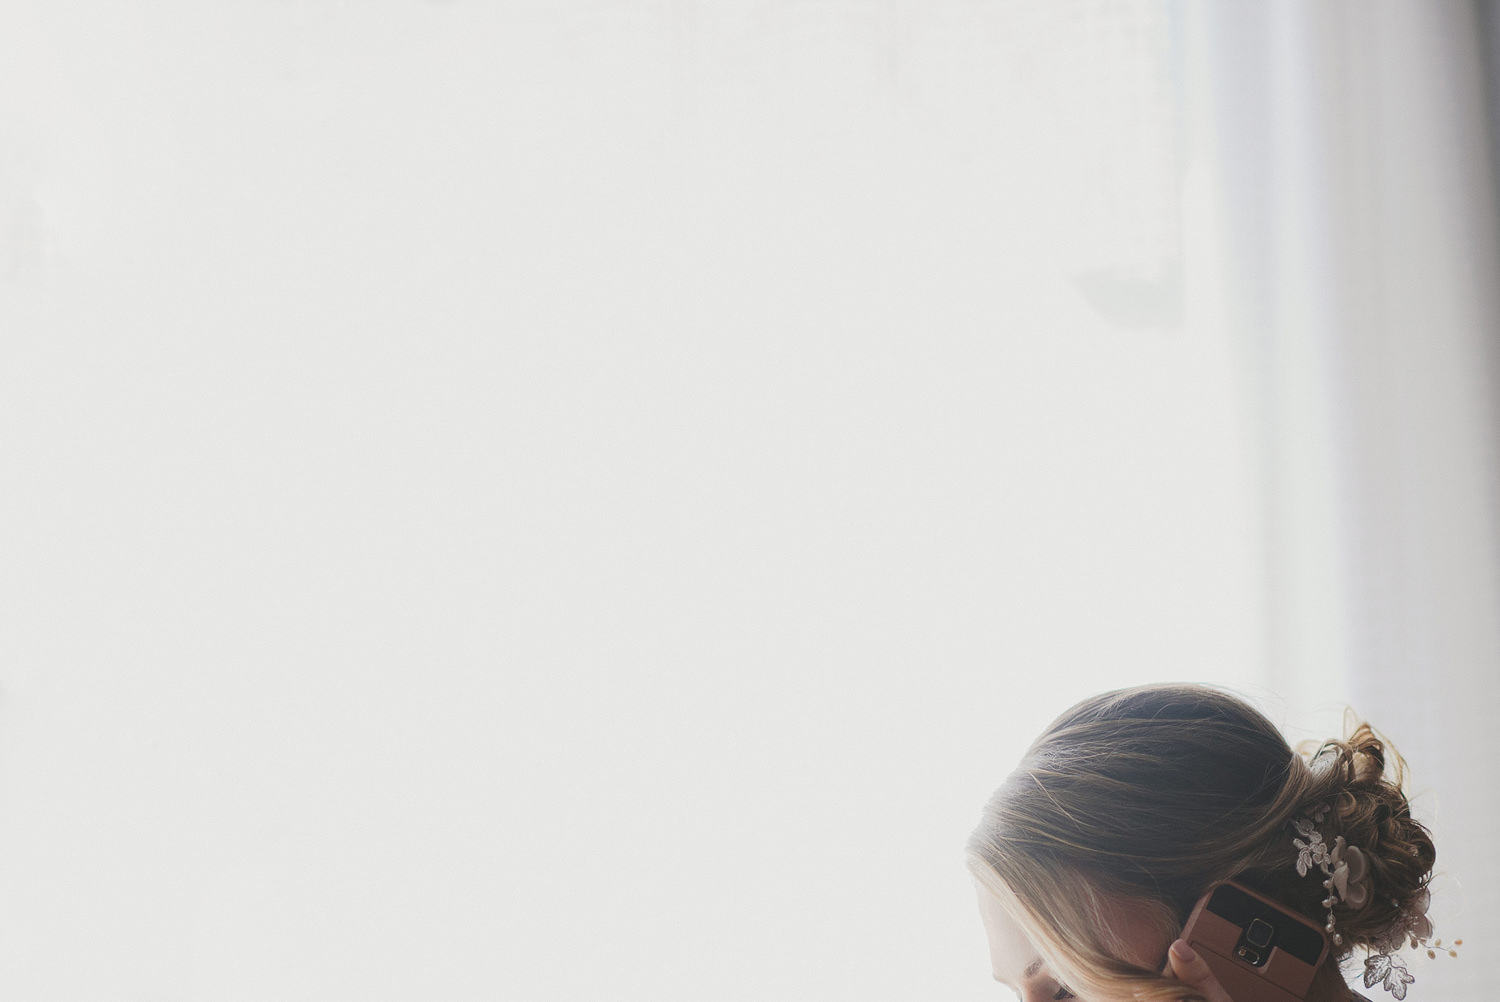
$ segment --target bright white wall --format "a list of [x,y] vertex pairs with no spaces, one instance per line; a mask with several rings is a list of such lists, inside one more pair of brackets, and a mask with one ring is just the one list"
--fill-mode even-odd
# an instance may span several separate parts
[[[1111,103],[1158,85],[1110,34],[1146,5],[1101,5],[1101,32],[1071,44],[1046,5],[930,3],[11,2],[0,8],[0,391],[4,425],[0,557],[7,625],[0,633],[0,994],[35,999],[996,998],[960,852],[983,800],[1050,716],[1098,688],[1172,677],[1257,684],[1261,633],[1253,492],[1230,352],[1195,292],[1177,323],[1122,326],[1129,302],[1083,298],[1077,276],[1103,269],[1153,280],[1192,263],[1204,220],[1172,221],[1177,165],[1167,117],[1115,126]],[[1141,38],[1160,42],[1163,25],[1142,14]]]

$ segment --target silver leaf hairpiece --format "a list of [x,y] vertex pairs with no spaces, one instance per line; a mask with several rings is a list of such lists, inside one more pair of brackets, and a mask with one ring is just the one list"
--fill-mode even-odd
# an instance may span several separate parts
[[1403,960],[1398,955],[1387,953],[1370,955],[1365,962],[1365,971],[1363,977],[1365,987],[1372,987],[1378,982],[1398,1000],[1405,1000],[1408,985],[1414,982],[1415,978],[1409,972]]
[[[1368,862],[1360,849],[1347,844],[1342,836],[1337,836],[1331,849],[1318,829],[1329,811],[1327,804],[1316,804],[1291,822],[1296,834],[1292,842],[1298,853],[1295,866],[1299,875],[1304,877],[1316,867],[1324,876],[1323,885],[1328,895],[1320,902],[1327,910],[1326,930],[1335,946],[1342,945],[1342,936],[1336,930],[1334,907],[1339,904],[1352,909],[1364,906],[1372,896]],[[1366,959],[1363,980],[1367,988],[1380,983],[1399,1002],[1405,999],[1408,987],[1415,979],[1397,952],[1409,942],[1412,949],[1425,948],[1430,958],[1442,951],[1457,957],[1455,947],[1463,943],[1456,939],[1449,948],[1443,948],[1441,938],[1428,943],[1433,927],[1427,916],[1430,896],[1424,888],[1404,909],[1396,898],[1391,903],[1399,912],[1388,933],[1376,944],[1375,951]]]

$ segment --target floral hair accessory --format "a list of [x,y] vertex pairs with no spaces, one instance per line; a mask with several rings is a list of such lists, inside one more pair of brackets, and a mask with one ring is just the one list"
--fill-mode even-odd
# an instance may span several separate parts
[[[1329,911],[1325,928],[1335,946],[1342,945],[1342,936],[1337,932],[1333,909],[1334,905],[1346,900],[1340,895],[1334,876],[1339,867],[1343,868],[1343,884],[1347,887],[1350,874],[1348,862],[1343,856],[1349,851],[1342,837],[1336,838],[1334,849],[1330,850],[1315,825],[1321,824],[1328,811],[1327,805],[1315,805],[1302,818],[1295,819],[1292,823],[1300,838],[1294,838],[1293,843],[1298,851],[1296,866],[1299,876],[1305,877],[1315,865],[1324,873],[1324,887],[1330,893],[1321,903]],[[1360,895],[1367,896],[1367,888],[1356,882]],[[1357,859],[1363,865],[1362,853]]]
[[1342,836],[1338,836],[1330,856],[1333,867],[1331,876],[1339,901],[1352,909],[1362,908],[1371,897],[1368,863],[1363,853],[1356,847],[1348,846]]
[[1415,981],[1414,976],[1410,974],[1404,962],[1398,955],[1385,953],[1371,955],[1366,959],[1363,979],[1365,987],[1372,987],[1378,982],[1398,1000],[1404,1000],[1406,996],[1407,986]]
[[[1325,803],[1310,808],[1291,823],[1298,835],[1292,840],[1298,854],[1295,865],[1299,875],[1304,877],[1316,867],[1324,875],[1323,886],[1328,893],[1321,903],[1327,910],[1326,930],[1335,946],[1342,945],[1342,935],[1336,931],[1335,905],[1352,911],[1363,907],[1372,899],[1372,884],[1368,861],[1364,853],[1337,835],[1331,849],[1318,829],[1330,809]],[[1365,960],[1364,985],[1368,988],[1380,983],[1399,1002],[1405,999],[1408,987],[1415,979],[1397,952],[1409,943],[1412,949],[1425,949],[1430,959],[1441,950],[1456,958],[1456,948],[1463,940],[1455,940],[1445,949],[1440,938],[1429,943],[1434,928],[1427,914],[1431,896],[1424,887],[1404,909],[1397,899],[1390,902],[1399,912],[1389,931],[1375,943],[1374,952]]]

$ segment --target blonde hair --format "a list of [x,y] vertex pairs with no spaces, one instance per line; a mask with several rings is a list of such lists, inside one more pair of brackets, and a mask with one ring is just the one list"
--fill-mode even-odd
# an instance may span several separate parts
[[1404,791],[1405,762],[1366,724],[1357,724],[1348,736],[1296,753],[1265,716],[1232,694],[1199,685],[1155,685],[1104,693],[1072,707],[1048,727],[989,801],[967,847],[969,868],[1026,933],[1058,978],[1081,996],[1181,1002],[1183,985],[1121,959],[1124,945],[1111,933],[1113,909],[1126,900],[1145,912],[1167,942],[1176,937],[1194,904],[1213,883],[1233,877],[1323,924],[1322,881],[1297,876],[1290,821],[1315,804],[1327,803],[1331,812],[1320,827],[1330,844],[1338,834],[1367,854],[1374,893],[1361,910],[1336,912],[1342,944],[1332,948],[1330,964],[1340,962],[1356,946],[1377,944],[1429,881],[1435,854],[1429,832],[1412,818]]

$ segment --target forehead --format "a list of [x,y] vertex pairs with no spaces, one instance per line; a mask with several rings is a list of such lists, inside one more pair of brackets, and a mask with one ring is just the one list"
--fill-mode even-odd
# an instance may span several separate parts
[[995,895],[976,881],[975,885],[981,917],[988,940],[993,975],[998,980],[1013,987],[1019,987],[1039,967],[1039,954],[1018,925],[1006,912]]

